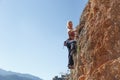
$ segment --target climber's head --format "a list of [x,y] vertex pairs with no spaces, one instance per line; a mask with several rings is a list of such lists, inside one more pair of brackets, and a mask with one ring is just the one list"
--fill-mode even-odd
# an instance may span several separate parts
[[68,21],[67,23],[67,27],[68,29],[72,29],[73,27],[72,21]]

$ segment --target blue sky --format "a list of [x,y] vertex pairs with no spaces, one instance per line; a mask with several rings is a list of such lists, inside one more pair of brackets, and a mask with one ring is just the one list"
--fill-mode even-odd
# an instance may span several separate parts
[[67,72],[67,60],[68,62],[67,55],[68,55],[66,47],[63,48],[63,41],[67,39],[67,34],[66,23],[68,20],[72,20],[75,27],[79,22],[80,16],[88,0],[0,0],[0,56],[0,68],[17,72],[26,73],[32,74],[44,79],[45,80],[52,80],[52,79],[55,75],[59,75],[62,71],[63,73]]

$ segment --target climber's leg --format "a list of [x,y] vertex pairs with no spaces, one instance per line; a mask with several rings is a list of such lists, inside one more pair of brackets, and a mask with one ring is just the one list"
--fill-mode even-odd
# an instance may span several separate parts
[[[73,56],[71,55],[72,51],[75,47],[74,44],[77,42],[74,40],[68,40],[70,41],[66,41],[66,45],[68,49],[68,67],[69,69],[73,69],[74,67],[74,65]],[[73,48],[73,49],[72,50],[72,48]]]
[[75,67],[74,66],[73,56],[69,54],[68,60],[69,58],[68,62],[69,60],[68,64],[68,67],[71,68]]
[[72,55],[76,53],[77,52],[77,48],[76,41],[75,41],[71,43],[71,46],[70,53],[71,51],[70,55]]
[[71,50],[74,49],[76,49],[76,41],[72,41],[71,44]]

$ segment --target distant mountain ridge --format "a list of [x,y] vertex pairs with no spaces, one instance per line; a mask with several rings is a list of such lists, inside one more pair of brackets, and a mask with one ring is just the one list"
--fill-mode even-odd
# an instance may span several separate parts
[[0,69],[0,80],[43,80],[38,77],[28,74],[24,74],[10,71],[5,71],[7,70]]

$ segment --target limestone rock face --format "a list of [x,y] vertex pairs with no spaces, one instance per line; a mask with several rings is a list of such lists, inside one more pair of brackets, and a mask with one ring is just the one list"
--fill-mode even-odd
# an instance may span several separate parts
[[79,38],[77,40],[77,44],[78,48],[77,51],[78,51],[76,55],[74,55],[75,69],[73,70],[71,70],[71,80],[120,80],[120,0],[89,0],[89,1],[81,17],[79,26],[77,27],[78,33]]

